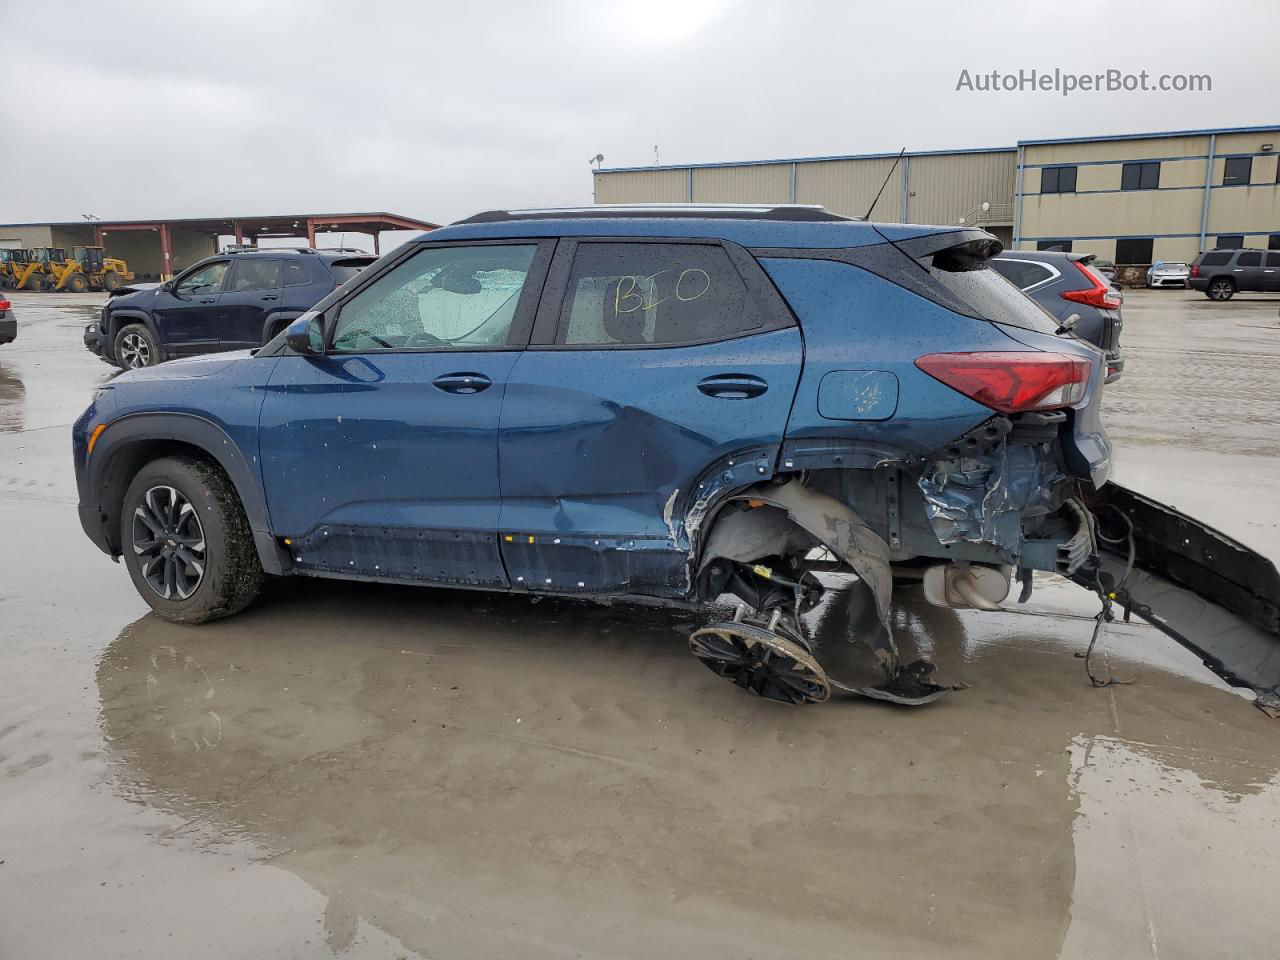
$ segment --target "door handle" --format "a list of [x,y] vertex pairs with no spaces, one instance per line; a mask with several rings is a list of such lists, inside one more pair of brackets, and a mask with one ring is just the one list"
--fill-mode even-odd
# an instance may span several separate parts
[[719,398],[742,399],[756,397],[765,393],[768,388],[767,382],[760,378],[751,375],[737,374],[723,374],[706,377],[696,385],[700,391],[709,396]]
[[483,391],[492,385],[492,380],[483,374],[468,372],[459,372],[440,376],[432,381],[434,386],[446,392],[463,395],[475,394]]
[[260,297],[260,299],[266,301],[274,301],[280,299],[275,295],[268,295]]
[[200,303],[209,304],[217,302],[217,298],[209,298],[207,299],[202,299],[199,301]]

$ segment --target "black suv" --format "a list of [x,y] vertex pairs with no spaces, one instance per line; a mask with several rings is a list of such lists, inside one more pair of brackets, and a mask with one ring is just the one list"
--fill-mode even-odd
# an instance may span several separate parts
[[324,297],[374,261],[375,257],[342,251],[319,251],[308,249],[265,249],[224,253],[201,261],[170,281],[153,287],[131,286],[120,288],[103,306],[100,321],[90,324],[83,335],[86,346],[106,361],[126,369],[145,367],[176,357],[253,348],[262,345]]
[[1257,249],[1235,249],[1231,250],[1215,250],[1200,254],[1192,264],[1189,281],[1191,288],[1205,293],[1209,299],[1223,301],[1230,299],[1237,292],[1280,292],[1280,250],[1265,251]]

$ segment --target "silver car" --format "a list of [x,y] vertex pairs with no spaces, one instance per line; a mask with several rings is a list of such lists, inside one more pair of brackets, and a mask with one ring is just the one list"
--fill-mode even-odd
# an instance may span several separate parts
[[1147,288],[1175,286],[1185,288],[1190,277],[1190,265],[1184,262],[1175,262],[1157,261],[1148,269],[1146,283]]

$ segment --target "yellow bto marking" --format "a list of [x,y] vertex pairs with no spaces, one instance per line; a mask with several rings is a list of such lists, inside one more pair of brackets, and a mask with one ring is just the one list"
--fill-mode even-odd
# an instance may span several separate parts
[[529,535],[528,538],[528,543],[531,544],[535,543],[535,538],[533,535]]
[[505,535],[504,537],[504,541],[507,542],[513,542],[513,538],[514,539],[512,535]]

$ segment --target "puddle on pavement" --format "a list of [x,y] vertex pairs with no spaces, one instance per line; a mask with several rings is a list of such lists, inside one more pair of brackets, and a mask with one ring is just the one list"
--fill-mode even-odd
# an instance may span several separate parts
[[[303,582],[277,584],[263,602],[236,618],[192,630],[145,616],[110,644],[97,669],[102,721],[117,793],[176,817],[198,851],[249,841],[261,859],[295,874],[326,897],[325,938],[334,951],[358,940],[365,922],[427,956],[514,952],[531,957],[607,947],[609,955],[792,956],[799,941],[810,955],[845,955],[852,940],[869,956],[942,949],[949,956],[1053,956],[1117,925],[1107,898],[1080,878],[1082,869],[1111,889],[1134,865],[1131,845],[1113,846],[1091,831],[1097,807],[1141,818],[1171,858],[1192,857],[1181,836],[1214,836],[1222,809],[1275,805],[1274,727],[1247,702],[1149,667],[1138,686],[1094,691],[1067,650],[1088,634],[1087,622],[1008,616],[998,624],[904,598],[895,615],[900,638],[935,657],[946,676],[972,685],[932,707],[912,711],[854,698],[798,710],[747,696],[699,666],[686,651],[692,617],[660,611],[419,589]],[[1170,896],[1187,880],[1158,874],[1142,878],[1148,896]],[[1260,879],[1280,880],[1280,861],[1263,849],[1250,867]],[[1200,890],[1192,910],[1227,909],[1216,890]],[[1255,930],[1278,926],[1262,912],[1250,918]]]

